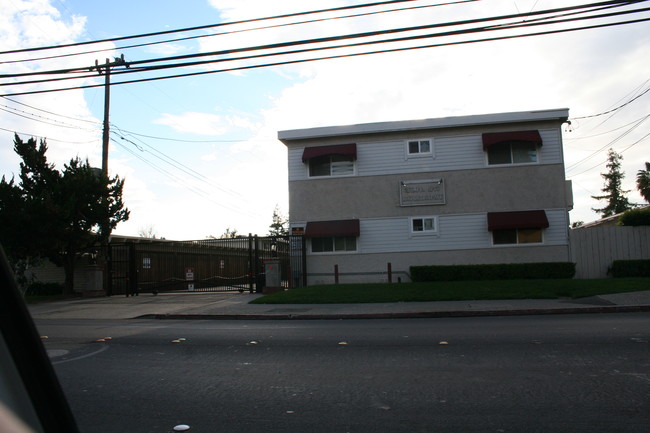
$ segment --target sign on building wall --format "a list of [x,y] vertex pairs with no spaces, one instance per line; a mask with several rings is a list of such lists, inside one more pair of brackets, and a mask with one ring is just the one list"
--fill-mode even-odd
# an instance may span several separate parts
[[435,205],[445,204],[445,195],[443,179],[438,179],[415,180],[409,181],[401,181],[399,186],[400,196],[400,206],[412,206]]

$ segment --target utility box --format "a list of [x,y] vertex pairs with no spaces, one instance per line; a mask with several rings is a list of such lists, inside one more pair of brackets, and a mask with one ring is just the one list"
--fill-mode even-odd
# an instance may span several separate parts
[[281,285],[281,267],[280,260],[276,259],[269,259],[264,261],[265,279],[265,286],[263,289],[264,294],[274,293],[283,290],[283,287]]

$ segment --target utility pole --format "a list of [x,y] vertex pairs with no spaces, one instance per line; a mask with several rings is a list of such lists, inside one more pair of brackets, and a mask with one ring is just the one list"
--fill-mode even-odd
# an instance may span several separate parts
[[104,112],[103,129],[102,152],[102,174],[108,178],[108,160],[109,138],[110,128],[109,123],[110,101],[110,71],[112,67],[123,66],[129,68],[129,63],[125,62],[123,53],[120,58],[115,58],[111,63],[107,57],[105,65],[99,65],[98,60],[95,61],[95,67],[91,68],[91,70],[96,69],[100,75],[105,75],[105,89]]

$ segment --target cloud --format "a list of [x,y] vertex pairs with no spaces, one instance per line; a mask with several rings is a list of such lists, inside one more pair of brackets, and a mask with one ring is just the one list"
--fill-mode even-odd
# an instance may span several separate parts
[[147,51],[157,55],[170,56],[178,53],[187,50],[186,46],[179,44],[169,43],[164,44],[159,44],[147,47]]
[[[283,89],[273,101],[273,107],[264,111],[264,129],[277,130],[346,124],[569,107],[571,116],[590,115],[605,111],[631,98],[633,89],[648,88],[646,61],[650,56],[650,37],[644,24],[632,25],[496,42],[471,44],[292,65],[274,69],[278,74],[294,78],[294,84]],[[614,136],[595,135],[625,125],[647,113],[649,94],[617,113],[604,123],[608,116],[576,122],[565,134],[565,160],[568,166],[594,153],[594,158],[568,171],[567,176],[574,181],[575,208],[571,218],[589,221],[598,217],[591,209],[601,205],[589,196],[600,192],[607,150],[610,145],[624,154],[623,167],[626,173],[624,188],[632,190],[629,196],[635,200],[634,174],[648,158],[646,150],[650,139],[642,137],[650,131],[649,125],[631,132],[619,141],[613,141]],[[399,22],[394,21],[388,26],[404,26],[420,22],[441,22],[445,20],[515,13],[514,4],[502,2],[480,2],[469,6],[454,6],[418,12],[419,17],[403,15]],[[214,2],[215,6],[221,5],[224,18],[241,19],[249,13],[240,2]],[[275,15],[294,10],[291,2],[274,3]],[[517,2],[521,11],[531,10],[538,2]],[[544,2],[544,8],[567,6],[566,2]],[[583,142],[577,139],[594,135]],[[309,10],[318,8],[310,3]]]
[[221,115],[212,113],[198,112],[187,112],[177,115],[167,113],[163,113],[161,117],[153,121],[154,123],[171,127],[176,131],[195,135],[214,136],[221,136],[234,129],[253,131],[257,128],[256,124],[250,119],[240,115]]

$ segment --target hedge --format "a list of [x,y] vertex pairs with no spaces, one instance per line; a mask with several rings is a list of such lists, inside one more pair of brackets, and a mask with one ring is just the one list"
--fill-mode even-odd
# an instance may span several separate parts
[[650,226],[650,206],[645,208],[637,209],[633,209],[625,212],[620,216],[618,221],[618,225],[627,226]]
[[410,266],[411,280],[415,282],[434,281],[483,280],[528,279],[555,279],[572,278],[575,274],[575,263],[567,262],[544,262],[540,263],[502,264],[467,265],[440,266],[436,265],[426,266]]
[[627,277],[650,277],[650,260],[615,260],[607,272],[616,278]]

